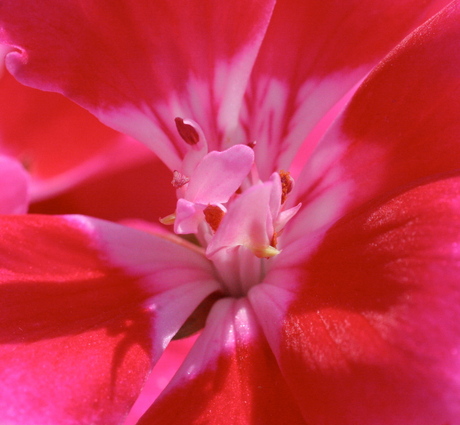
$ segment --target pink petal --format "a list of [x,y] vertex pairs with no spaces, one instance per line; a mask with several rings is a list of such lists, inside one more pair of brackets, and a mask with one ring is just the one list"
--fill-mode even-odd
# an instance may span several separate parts
[[0,151],[17,158],[22,162],[32,176],[31,189],[33,199],[42,198],[63,190],[104,169],[110,169],[130,161],[137,161],[147,155],[131,141],[126,140],[117,133],[103,125],[93,116],[60,95],[44,92],[26,87],[20,84],[6,72],[0,79],[0,95],[4,101],[0,105]]
[[456,170],[460,161],[459,139],[460,135],[460,86],[458,76],[460,65],[460,28],[458,24],[460,17],[460,9],[457,2],[453,3],[416,31],[391,53],[370,75],[357,92],[343,115],[325,137],[307,165],[295,188],[304,207],[293,220],[301,222],[309,228],[316,228],[334,221],[344,213],[369,200],[431,176]]
[[204,157],[197,166],[188,185],[186,193],[186,199],[198,203],[206,205],[210,204],[225,203],[235,193],[249,173],[251,169],[254,159],[254,154],[252,149],[244,145],[236,145],[222,152],[215,151],[211,152]]
[[28,188],[29,179],[27,174],[23,167],[18,162],[13,159],[0,155],[0,214],[21,214],[27,212],[29,199]]
[[139,397],[131,410],[129,415],[123,425],[136,425],[139,419],[147,410],[154,401],[164,389],[181,365],[196,340],[195,336],[184,339],[174,340],[168,345],[159,361],[155,366],[146,383]]
[[179,199],[177,203],[176,212],[176,218],[174,222],[174,232],[180,234],[186,234],[197,233],[199,224],[204,221],[204,216],[203,211],[206,206],[198,205],[193,202],[188,201],[184,199]]
[[414,28],[446,4],[449,0],[434,0],[421,2],[417,0],[383,0],[315,1],[288,0],[277,2],[269,27],[252,74],[242,119],[245,137],[248,142],[256,141],[256,160],[263,179],[267,179],[272,172],[281,169],[288,169],[297,151],[307,135],[326,112],[360,80],[393,47]]
[[157,360],[165,345],[204,297],[216,289],[211,268],[203,257],[186,248],[148,234],[106,222],[76,216],[60,217],[25,215],[0,218],[2,230],[0,241],[2,327],[0,333],[0,395],[0,422],[19,425],[64,423],[77,425],[118,424],[134,402],[148,371],[150,362]]
[[165,391],[141,420],[138,425],[157,423],[168,425],[197,424],[221,425],[229,422],[237,424],[283,424],[304,425],[308,422],[303,420],[283,379],[280,374],[274,358],[260,330],[250,304],[244,299],[236,300],[227,299],[219,301],[213,308],[203,332],[179,371]]
[[20,52],[8,54],[7,64],[16,77],[29,85],[48,90],[61,92],[89,109],[105,123],[152,146],[171,169],[178,169],[180,157],[184,154],[186,146],[175,129],[174,118],[178,116],[194,119],[201,125],[213,148],[218,147],[237,125],[238,112],[250,72],[268,23],[274,1],[257,0],[225,2],[205,1],[136,1],[100,2],[47,0],[36,6],[25,0],[3,2],[0,8],[4,42],[18,47]]
[[[458,424],[460,415],[460,328],[458,320],[460,304],[460,176],[436,181],[411,189],[392,199],[375,202],[344,218],[331,228],[317,250],[303,263],[273,267],[266,278],[266,284],[253,287],[249,295],[258,317],[281,366],[282,371],[305,416],[311,424],[350,425],[359,423],[377,425],[408,425]],[[290,252],[287,247],[279,257]]]
[[260,249],[269,245],[274,232],[273,223],[273,219],[270,208],[270,202],[274,184],[272,181],[265,183],[260,183],[251,187],[242,194],[233,202],[231,207],[224,217],[216,233],[210,242],[207,248],[207,256],[211,257],[217,252],[222,249],[241,245],[251,249]]

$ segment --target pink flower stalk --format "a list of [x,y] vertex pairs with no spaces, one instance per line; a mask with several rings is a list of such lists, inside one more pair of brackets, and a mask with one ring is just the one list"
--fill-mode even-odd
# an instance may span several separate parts
[[[82,216],[3,215],[0,242],[1,318],[0,420],[9,424],[122,424],[148,373],[172,338],[181,338],[203,328],[193,348],[163,392],[143,416],[138,424],[267,424],[352,425],[460,424],[459,345],[460,149],[459,145],[460,99],[460,5],[458,1],[261,1],[72,1],[45,0],[36,5],[24,0],[0,0],[0,17],[3,41],[17,48],[5,60],[11,72],[25,84],[62,93],[84,106],[107,124],[149,145],[171,170],[172,188],[178,195],[175,211],[162,219],[178,234],[193,232],[192,241],[144,223],[142,230]],[[350,102],[317,144],[308,136],[322,116],[365,77]],[[303,161],[302,172],[289,175],[290,167]]]

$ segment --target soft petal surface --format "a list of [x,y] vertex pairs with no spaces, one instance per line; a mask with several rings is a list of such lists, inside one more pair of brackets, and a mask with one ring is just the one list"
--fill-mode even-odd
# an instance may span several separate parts
[[0,5],[1,24],[3,28],[3,42],[18,47],[19,52],[9,54],[6,65],[21,81],[33,86],[63,93],[89,109],[110,126],[154,147],[161,158],[173,169],[178,169],[180,158],[185,151],[184,143],[175,129],[174,117],[190,117],[201,124],[212,148],[232,132],[237,123],[238,113],[251,69],[267,26],[275,0],[239,0],[231,2],[216,2],[212,0],[178,1],[159,0],[155,1],[73,1],[46,0],[37,5],[25,0],[4,0]]
[[291,198],[295,202],[301,201],[305,208],[292,220],[292,233],[285,240],[296,238],[294,221],[306,231],[311,231],[332,222],[345,213],[370,199],[399,190],[406,185],[458,169],[460,162],[460,81],[459,77],[460,61],[460,6],[456,0],[416,31],[395,49],[369,76],[357,92],[341,117],[325,136],[299,178]]
[[206,205],[210,203],[214,204],[227,202],[230,198],[240,186],[245,178],[249,174],[254,158],[254,154],[252,149],[244,145],[236,145],[222,152],[216,151],[211,152],[203,158],[197,166],[191,178],[186,191],[186,199]]
[[29,181],[27,173],[19,163],[13,159],[0,155],[0,214],[19,214],[27,212],[29,197],[29,189],[28,187]]
[[276,425],[281,424],[306,425],[280,373],[275,360],[257,322],[251,306],[246,299],[235,300],[225,299],[216,303],[211,312],[206,327],[179,371],[165,391],[141,420],[138,425],[169,424],[220,425],[228,422],[230,418],[232,424],[239,425],[253,424]]
[[207,255],[211,257],[220,250],[241,245],[254,250],[261,249],[269,245],[274,232],[273,219],[270,208],[270,202],[275,183],[272,181],[255,185],[246,191],[235,200],[231,208],[224,217],[216,233],[210,242],[207,248]]
[[160,160],[152,154],[146,161],[116,170],[112,169],[103,174],[99,173],[86,181],[54,197],[32,203],[30,212],[41,214],[81,214],[113,221],[117,221],[135,218],[157,223],[159,218],[171,213],[174,209],[177,201],[175,194],[171,187],[171,173]]
[[130,412],[129,415],[123,425],[136,425],[140,417],[144,414],[154,401],[164,389],[177,371],[196,340],[196,335],[191,337],[183,339],[170,341],[164,352],[152,371],[139,397]]
[[258,141],[255,149],[257,163],[263,179],[279,169],[288,169],[295,154],[309,132],[326,112],[380,61],[383,56],[414,28],[446,4],[448,0],[421,1],[417,0],[368,0],[349,0],[340,2],[333,0],[282,0],[277,2],[272,19],[252,73],[242,118],[244,138],[247,142]]
[[[460,423],[460,328],[458,320],[460,301],[458,278],[460,271],[460,180],[458,176],[431,182],[407,191],[392,199],[379,200],[342,219],[328,231],[325,238],[303,263],[295,265],[283,260],[267,276],[264,284],[251,288],[250,299],[291,388],[309,424],[320,425],[353,425],[358,423],[378,425],[422,425],[445,424],[456,425]],[[286,248],[282,255],[288,256],[300,249],[308,249],[308,236],[298,246]]]
[[35,199],[42,198],[65,190],[86,178],[107,169],[116,168],[130,162],[137,162],[147,155],[146,149],[102,124],[88,112],[62,96],[30,88],[18,83],[9,73],[5,72],[0,79],[0,151],[15,157],[22,162],[32,177],[31,186],[31,196]]
[[57,424],[104,425],[121,423],[138,394],[152,361],[156,361],[167,343],[203,298],[216,289],[207,261],[202,256],[166,239],[102,221],[75,216],[59,217],[24,215],[0,217],[2,232],[0,242],[1,271],[0,276],[2,323],[0,334],[0,395],[0,422],[20,425],[29,424],[52,425]]

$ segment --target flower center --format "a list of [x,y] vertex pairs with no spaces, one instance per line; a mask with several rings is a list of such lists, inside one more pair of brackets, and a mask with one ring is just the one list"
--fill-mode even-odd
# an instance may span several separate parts
[[268,180],[264,182],[259,179],[255,163],[253,146],[238,144],[223,151],[208,151],[206,139],[200,127],[192,121],[176,118],[176,124],[180,135],[189,148],[184,158],[180,169],[173,172],[172,186],[176,189],[178,199],[175,213],[161,220],[165,224],[174,224],[175,234],[194,234],[205,251],[207,258],[213,263],[221,284],[223,293],[235,297],[244,296],[250,288],[264,279],[269,259],[279,254],[278,243],[279,237],[285,225],[296,213],[301,205],[285,210],[284,204],[293,187],[293,180],[287,171],[274,172]]

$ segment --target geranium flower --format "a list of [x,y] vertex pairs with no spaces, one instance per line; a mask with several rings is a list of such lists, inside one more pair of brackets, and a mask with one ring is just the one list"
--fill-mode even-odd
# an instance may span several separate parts
[[[19,49],[7,57],[7,64],[18,79],[30,85],[64,93],[96,114],[102,121],[148,144],[169,166],[179,203],[163,221],[174,223],[177,234],[193,227],[195,244],[147,223],[140,230],[82,216],[3,216],[0,243],[1,284],[0,419],[8,424],[121,424],[149,370],[170,340],[203,329],[185,362],[138,424],[228,423],[279,424],[458,424],[460,415],[458,302],[459,294],[460,185],[458,140],[460,107],[460,6],[457,1],[347,2],[251,1],[62,2],[47,0],[36,5],[24,0],[1,0],[0,9],[4,40]],[[308,134],[324,114],[374,67],[343,112],[318,144],[309,144]],[[301,175],[289,175],[290,164],[304,161]]]

